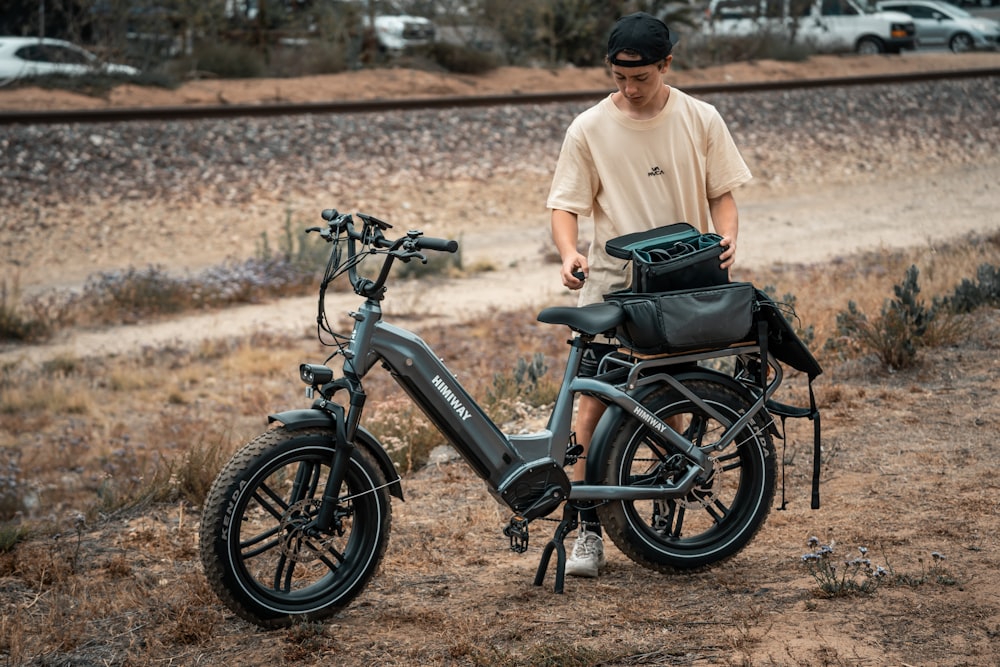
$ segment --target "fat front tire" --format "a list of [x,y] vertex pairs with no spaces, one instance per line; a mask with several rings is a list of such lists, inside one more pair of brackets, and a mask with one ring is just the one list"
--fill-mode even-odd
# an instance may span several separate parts
[[[767,428],[759,419],[755,419],[740,431],[734,441],[724,449],[710,454],[713,465],[712,473],[682,498],[657,500],[617,501],[598,507],[599,518],[604,529],[618,548],[636,563],[660,572],[697,569],[718,563],[736,554],[748,544],[763,524],[771,508],[775,490],[776,468],[774,446]],[[691,381],[685,385],[729,423],[722,423],[675,390],[664,388],[651,395],[643,405],[701,449],[706,449],[719,439],[727,425],[736,422],[749,408],[748,399],[731,388],[711,381]],[[610,454],[604,464],[604,481],[608,485],[655,486],[674,481],[683,473],[683,461],[665,450],[652,436],[647,426],[633,417],[622,420],[610,446]]]
[[200,555],[207,581],[226,606],[242,618],[263,628],[285,627],[297,622],[324,620],[351,602],[363,589],[383,559],[390,533],[391,507],[385,477],[371,455],[359,446],[352,454],[338,495],[339,501],[330,530],[320,533],[313,526],[321,503],[332,460],[335,434],[327,428],[289,431],[281,427],[262,434],[244,446],[221,471],[206,498],[200,530]]

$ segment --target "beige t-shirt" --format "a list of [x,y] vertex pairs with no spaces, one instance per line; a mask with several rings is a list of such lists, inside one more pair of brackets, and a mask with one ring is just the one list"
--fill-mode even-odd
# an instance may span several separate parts
[[580,304],[600,302],[603,294],[627,286],[631,274],[626,261],[610,257],[605,251],[605,242],[620,235],[684,221],[708,233],[710,217],[708,199],[718,197],[748,182],[752,177],[716,107],[672,87],[667,104],[655,118],[635,121],[616,107],[609,96],[576,117],[567,130],[555,171],[546,207],[563,210],[594,219],[594,237],[589,254],[590,273],[580,295]]

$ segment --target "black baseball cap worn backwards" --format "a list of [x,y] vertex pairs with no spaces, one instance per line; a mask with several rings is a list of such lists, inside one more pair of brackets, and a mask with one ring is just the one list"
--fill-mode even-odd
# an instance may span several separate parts
[[[611,64],[624,67],[635,67],[648,65],[660,62],[668,56],[677,40],[664,22],[645,12],[638,12],[622,17],[616,22],[609,35],[607,56]],[[640,55],[640,60],[617,59],[618,54],[627,50]]]

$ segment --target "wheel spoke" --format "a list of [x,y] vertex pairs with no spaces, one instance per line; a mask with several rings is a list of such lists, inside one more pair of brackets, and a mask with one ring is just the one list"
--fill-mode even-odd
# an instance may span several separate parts
[[[274,527],[246,540],[240,542],[241,556],[245,559],[253,558],[279,545],[280,539],[273,539],[265,543],[261,544],[264,540],[268,540],[278,534],[281,530],[281,526],[274,526]],[[259,544],[258,548],[247,551],[243,550]]]
[[[716,523],[721,523],[730,513],[730,507],[728,506],[719,499],[715,499],[714,504],[714,508],[708,507],[705,509],[716,519]],[[718,512],[713,509],[718,508]]]
[[293,504],[307,497],[311,499],[315,497],[321,475],[322,466],[309,461],[302,461],[298,468],[290,497],[290,504]]
[[738,451],[737,451],[717,457],[717,462],[720,468],[723,472],[727,472],[738,469],[742,467],[742,460]]
[[679,539],[681,537],[685,515],[685,508],[682,506],[677,506],[672,509],[673,519],[672,523],[673,527],[668,534],[671,537]]
[[295,558],[289,558],[283,553],[279,558],[276,566],[273,586],[274,590],[286,593],[290,592],[292,576],[296,562]]
[[651,524],[659,533],[668,538],[680,538],[684,520],[684,507],[680,505],[673,499],[660,502],[655,502],[653,506],[653,519]]
[[699,447],[703,446],[708,425],[706,420],[702,415],[693,414],[689,425],[683,434],[685,438],[694,444]]
[[[345,560],[343,553],[339,550],[333,547],[332,544],[327,544],[324,552],[333,556],[336,562],[332,560],[326,555],[318,555],[318,560],[326,565],[331,571],[335,571]],[[321,553],[318,547],[316,550],[317,554]]]

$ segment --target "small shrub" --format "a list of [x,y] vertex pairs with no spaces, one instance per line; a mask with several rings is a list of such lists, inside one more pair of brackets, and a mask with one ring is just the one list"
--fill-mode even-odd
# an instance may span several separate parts
[[254,78],[262,76],[265,71],[265,59],[257,50],[240,44],[209,42],[199,48],[195,55],[195,62],[194,69],[201,72],[206,72],[217,77],[226,79],[247,78]]
[[815,49],[799,41],[793,42],[784,36],[763,31],[757,35],[739,36],[715,35],[696,39],[697,48],[686,48],[683,61],[685,68],[696,68],[738,62],[766,59],[794,62],[803,62],[815,53]]
[[957,286],[952,296],[944,298],[943,304],[955,312],[960,313],[969,313],[981,307],[989,306],[994,307],[1000,305],[1000,268],[985,264],[978,266],[975,282],[965,279]]
[[14,549],[16,545],[28,539],[32,532],[26,527],[22,525],[4,524],[0,526],[0,553],[7,553]]
[[201,506],[218,472],[229,459],[231,447],[225,446],[222,441],[209,444],[200,443],[191,447],[185,454],[180,463],[171,466],[170,483],[176,494],[196,506]]
[[505,374],[499,373],[494,374],[492,385],[487,391],[485,408],[497,422],[510,419],[514,416],[519,405],[543,406],[553,402],[559,388],[556,383],[544,379],[548,370],[543,353],[535,353],[530,363],[521,357],[510,372]]
[[912,575],[893,572],[892,581],[895,583],[912,587],[917,587],[932,582],[941,585],[951,586],[959,583],[957,579],[944,565],[946,557],[938,551],[931,552],[931,564],[929,568],[923,558],[917,559],[921,569],[919,574]]
[[117,75],[113,76],[96,71],[78,76],[72,76],[57,74],[44,75],[22,79],[16,83],[20,86],[26,86],[31,85],[50,90],[63,90],[91,97],[106,98],[115,87],[123,83],[135,81],[132,77]]
[[123,271],[102,272],[88,279],[83,291],[85,300],[96,315],[98,321],[133,323],[150,314],[173,314],[182,311],[189,298],[188,291],[180,279],[170,276],[162,266],[150,266],[144,269],[129,268]]
[[315,235],[307,235],[304,231],[304,226],[296,226],[292,220],[292,210],[286,210],[286,215],[278,249],[272,249],[267,233],[262,233],[255,255],[258,262],[267,263],[277,259],[285,261],[305,276],[315,275],[325,266],[330,252],[330,245]]
[[366,428],[383,444],[400,473],[412,472],[426,465],[432,449],[444,443],[444,438],[435,426],[428,421],[421,411],[408,402],[404,403],[386,401],[380,404],[365,422]]
[[487,52],[463,46],[441,42],[437,42],[428,48],[428,55],[439,65],[450,72],[462,74],[482,74],[496,69],[497,65],[496,57]]
[[17,513],[23,509],[23,503],[26,493],[24,484],[21,477],[20,458],[21,454],[19,450],[8,448],[0,448],[0,521],[6,521],[15,517]]
[[837,560],[833,543],[822,545],[817,537],[810,537],[806,544],[814,550],[801,556],[802,564],[819,585],[819,592],[824,597],[847,597],[861,595],[873,595],[881,585],[900,585],[915,587],[930,583],[948,586],[959,584],[958,579],[944,566],[945,556],[937,551],[931,552],[931,566],[927,566],[923,558],[918,559],[921,571],[916,575],[897,572],[886,562],[886,566],[874,566],[868,555],[867,547],[859,547],[859,557],[842,561]]
[[24,312],[26,308],[19,302],[20,291],[16,282],[10,286],[5,279],[0,284],[0,341],[33,342],[39,342],[48,339],[52,333],[51,323],[30,315]]
[[338,73],[348,70],[347,51],[343,44],[334,42],[326,42],[317,40],[311,42],[305,47],[294,47],[275,49],[272,53],[267,66],[267,75],[285,78]]
[[[895,299],[885,301],[879,318],[871,320],[851,300],[848,304],[848,311],[837,314],[836,323],[841,345],[846,344],[853,345],[864,351],[874,352],[889,369],[899,370],[912,366],[915,362],[919,348],[932,323],[939,314],[936,307],[927,308],[918,297],[920,290],[918,283],[919,272],[915,265],[911,265],[902,284],[894,286]],[[827,347],[837,349],[838,342],[828,342]]]
[[817,537],[810,537],[807,543],[814,551],[804,554],[801,558],[802,564],[819,585],[820,593],[826,597],[846,597],[858,595],[872,595],[889,574],[888,570],[881,566],[873,567],[871,561],[867,556],[868,548],[859,547],[860,557],[840,562],[834,557],[834,544],[822,545]]

